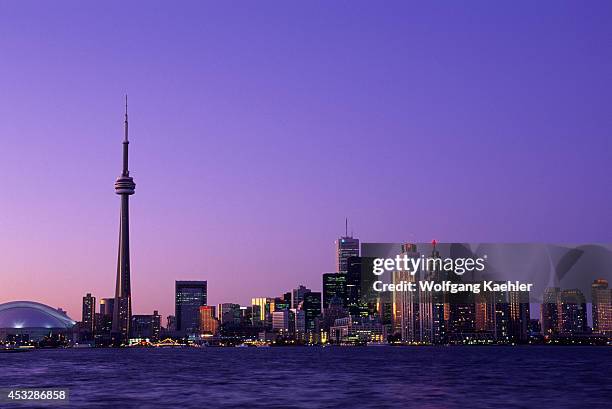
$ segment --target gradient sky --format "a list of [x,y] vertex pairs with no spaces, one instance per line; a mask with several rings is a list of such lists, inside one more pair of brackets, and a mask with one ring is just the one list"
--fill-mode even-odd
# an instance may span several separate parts
[[334,270],[333,240],[343,232],[346,215],[357,237],[367,242],[442,241],[612,242],[611,200],[612,52],[612,1],[440,2],[202,2],[173,4],[169,2],[91,3],[4,0],[0,4],[0,300],[29,299],[66,309],[73,318],[80,319],[81,297],[88,291],[101,298],[114,295],[120,201],[112,186],[121,169],[123,94],[130,93],[131,173],[138,187],[131,201],[132,284],[134,313],[173,313],[174,279],[206,279],[209,285],[209,301],[248,303],[253,296],[275,296],[301,283],[315,289],[321,288],[321,273]]

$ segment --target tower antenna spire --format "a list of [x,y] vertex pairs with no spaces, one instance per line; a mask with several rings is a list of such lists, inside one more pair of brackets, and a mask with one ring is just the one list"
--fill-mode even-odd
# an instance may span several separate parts
[[345,237],[348,237],[348,219],[346,216],[345,221]]
[[125,131],[125,137],[124,141],[127,142],[128,142],[128,96],[126,93],[125,98],[125,119],[124,123]]
[[129,142],[128,137],[128,106],[127,93],[125,96],[125,109],[124,130],[123,153],[123,171],[122,176],[129,176],[128,163],[128,146]]

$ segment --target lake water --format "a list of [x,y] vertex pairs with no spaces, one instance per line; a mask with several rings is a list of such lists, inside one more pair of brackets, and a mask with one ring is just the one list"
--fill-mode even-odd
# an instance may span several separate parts
[[[612,408],[612,348],[602,347],[358,347],[352,348],[280,347],[273,348],[89,349],[45,350],[14,354],[0,354],[0,388],[21,387],[69,388],[71,407],[96,408],[344,408],[515,408]],[[1,404],[0,407],[62,407],[57,405]]]

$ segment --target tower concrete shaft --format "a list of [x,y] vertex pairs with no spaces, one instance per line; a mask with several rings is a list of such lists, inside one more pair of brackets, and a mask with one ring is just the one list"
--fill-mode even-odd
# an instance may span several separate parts
[[118,255],[115,298],[115,303],[112,324],[112,331],[116,340],[123,342],[127,341],[130,335],[130,327],[132,311],[131,300],[130,267],[129,224],[129,196],[135,194],[135,184],[132,177],[129,176],[128,163],[128,129],[127,96],[126,97],[126,106],[124,127],[125,129],[125,135],[123,143],[123,170],[121,176],[118,177],[115,183],[115,193],[121,196],[121,206]]

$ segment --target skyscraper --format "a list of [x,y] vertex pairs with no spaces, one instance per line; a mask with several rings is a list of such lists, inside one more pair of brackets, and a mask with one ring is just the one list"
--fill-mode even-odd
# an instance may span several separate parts
[[[447,332],[445,314],[445,306],[448,306],[445,293],[441,292],[431,293],[433,292],[419,290],[418,296],[419,298],[419,315],[421,341],[434,344],[443,344],[447,342]],[[430,271],[423,271],[420,278],[429,281],[441,282],[445,280],[448,273],[438,268],[434,265],[434,268]],[[431,255],[432,258],[440,258],[440,254],[436,247],[437,242],[433,239],[433,247]]]
[[561,309],[561,289],[558,287],[550,287],[545,289],[543,296],[543,302],[541,306],[541,328],[544,336],[559,334],[561,331],[562,314]]
[[[417,293],[410,291],[397,291],[392,293],[393,313],[393,328],[396,333],[401,335],[401,340],[405,342],[410,342],[412,343],[421,341],[420,331],[419,310],[419,306]],[[406,270],[392,272],[392,283],[398,285],[403,282],[408,283],[416,283],[419,275],[421,271],[413,272],[416,274],[411,274],[411,272]],[[420,255],[415,244],[407,243],[402,245],[400,256],[406,256],[409,258],[419,259]]]
[[314,332],[317,328],[316,322],[317,318],[321,316],[321,293],[309,291],[304,296],[302,304],[302,309],[305,314],[305,330],[310,332]]
[[359,239],[353,238],[352,233],[349,237],[348,232],[348,222],[346,219],[345,224],[345,235],[341,237],[336,240],[336,272],[342,273],[346,273],[348,270],[348,257],[358,257],[360,253],[359,250]]
[[218,304],[217,313],[217,318],[222,326],[227,324],[232,325],[239,325],[241,321],[241,307],[239,304],[231,303],[222,303]]
[[176,331],[182,334],[197,334],[200,330],[200,306],[207,306],[207,281],[175,281],[175,305]]
[[110,345],[112,338],[112,323],[114,312],[114,298],[102,298],[100,301],[100,305],[99,314],[96,314],[95,325],[95,332],[96,344],[103,345]]
[[88,334],[87,338],[91,338],[94,334],[95,324],[95,313],[96,299],[88,292],[84,298],[83,296],[82,313],[82,327],[84,331]]
[[300,302],[301,304],[304,299],[305,294],[306,294],[311,291],[311,290],[302,285],[299,285],[298,288],[292,290],[291,307],[292,308],[300,308]]
[[373,283],[377,276],[368,272],[372,272],[374,257],[364,257],[355,256],[347,258],[346,291],[346,306],[351,316],[362,316],[366,317],[372,313],[371,309],[376,308],[378,300],[374,299],[374,292],[372,288]]
[[200,333],[208,335],[217,335],[219,327],[219,320],[215,316],[215,306],[199,306],[200,324]]
[[509,324],[508,328],[510,341],[517,343],[524,343],[528,341],[529,337],[530,312],[529,297],[529,291],[508,291],[509,313]]
[[609,289],[607,280],[601,279],[593,281],[592,288],[592,305],[593,331],[596,333],[608,336],[612,335],[612,289]]
[[562,318],[561,329],[563,334],[570,334],[568,335],[585,333],[587,330],[587,326],[586,303],[583,293],[577,289],[566,289],[561,292],[561,304]]
[[115,193],[121,196],[121,205],[120,226],[119,243],[115,298],[112,325],[112,331],[117,341],[126,340],[130,335],[131,311],[130,259],[129,242],[129,196],[135,194],[135,184],[132,177],[129,176],[128,163],[128,126],[127,97],[126,95],[123,150],[123,170],[121,176],[116,179],[115,186]]
[[323,309],[327,309],[333,297],[338,297],[342,302],[345,307],[347,303],[347,273],[324,273],[322,276],[323,281],[322,285],[323,291]]

